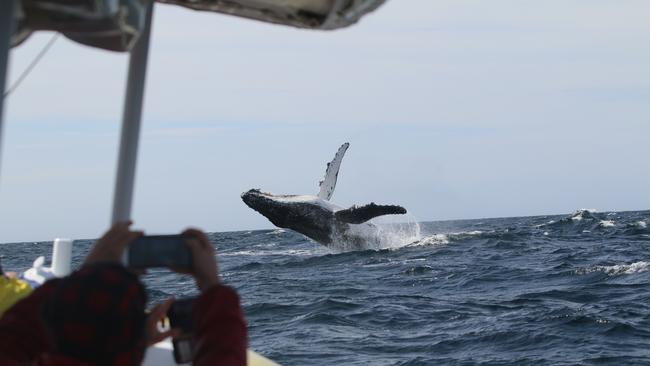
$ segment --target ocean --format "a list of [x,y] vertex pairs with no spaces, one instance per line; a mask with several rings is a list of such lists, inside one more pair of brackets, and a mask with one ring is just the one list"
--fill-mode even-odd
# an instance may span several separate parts
[[[566,215],[432,222],[385,225],[386,241],[382,247],[352,252],[342,252],[323,247],[290,230],[272,230],[211,233],[209,237],[217,248],[220,271],[225,282],[238,290],[247,317],[250,348],[284,365],[650,365],[650,231],[648,227],[650,212],[596,212],[582,210]],[[196,294],[192,279],[156,269],[143,277],[152,303],[170,296],[182,297]],[[51,242],[2,244],[0,254],[4,270],[26,271],[37,256],[51,254]],[[78,266],[90,247],[91,241],[75,241],[73,266]]]

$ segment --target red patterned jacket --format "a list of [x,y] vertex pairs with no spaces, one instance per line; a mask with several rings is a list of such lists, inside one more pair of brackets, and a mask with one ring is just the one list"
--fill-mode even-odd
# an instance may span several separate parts
[[[204,292],[195,304],[194,315],[196,342],[194,365],[202,366],[215,365],[246,365],[247,342],[245,321],[241,310],[238,296],[234,290],[227,286],[217,285]],[[0,366],[16,366],[21,365],[44,366],[58,365],[63,366],[84,366],[88,365],[68,357],[52,352],[53,347],[41,317],[43,305],[52,294],[62,279],[55,279],[47,282],[35,290],[31,295],[17,303],[0,318]],[[114,366],[122,366],[119,362]]]

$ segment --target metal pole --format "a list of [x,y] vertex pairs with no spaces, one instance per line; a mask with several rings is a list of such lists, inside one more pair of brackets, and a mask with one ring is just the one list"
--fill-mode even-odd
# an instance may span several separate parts
[[[0,95],[4,95],[6,88],[6,81],[8,72],[9,56],[9,52],[12,32],[13,32],[14,9],[15,1],[13,0],[0,0]],[[5,98],[1,96],[0,103],[0,158],[1,158],[4,124],[4,106]]]
[[112,223],[129,220],[131,215],[131,210],[135,177],[136,163],[144,95],[145,83],[150,37],[153,8],[153,0],[147,6],[145,24],[142,34],[131,52],[129,66],[128,77],[124,108],[116,181],[113,204]]

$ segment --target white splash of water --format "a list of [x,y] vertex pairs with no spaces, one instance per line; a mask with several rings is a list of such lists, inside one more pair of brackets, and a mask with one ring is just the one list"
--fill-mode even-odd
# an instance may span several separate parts
[[638,228],[644,229],[647,228],[647,223],[645,221],[641,220],[636,222],[635,221],[635,226]]
[[407,215],[408,221],[404,222],[385,222],[386,218],[382,218],[383,223],[377,222],[374,224],[378,227],[377,238],[378,238],[377,247],[372,249],[391,249],[400,248],[421,240],[422,238],[420,225],[414,217],[410,215]]
[[407,225],[401,227],[397,229],[393,228],[390,230],[386,230],[381,233],[381,239],[382,243],[385,248],[399,248],[407,245],[421,240],[422,236],[420,231],[420,227],[418,223]]
[[[371,220],[369,224],[350,225],[344,237],[339,238],[329,247],[336,251],[341,252],[370,249],[370,250],[393,249],[400,248],[418,241],[422,238],[419,222],[411,215],[407,215],[396,218],[385,216]],[[355,238],[356,241],[351,242],[349,238]],[[405,219],[409,221],[396,221]]]

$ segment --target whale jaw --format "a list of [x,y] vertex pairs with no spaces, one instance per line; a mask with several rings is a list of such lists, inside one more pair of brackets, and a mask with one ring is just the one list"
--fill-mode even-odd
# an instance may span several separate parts
[[264,216],[271,221],[274,225],[282,228],[286,228],[285,220],[289,214],[289,208],[273,200],[273,196],[270,194],[262,192],[258,189],[252,189],[241,194],[241,197],[245,204],[251,208]]

